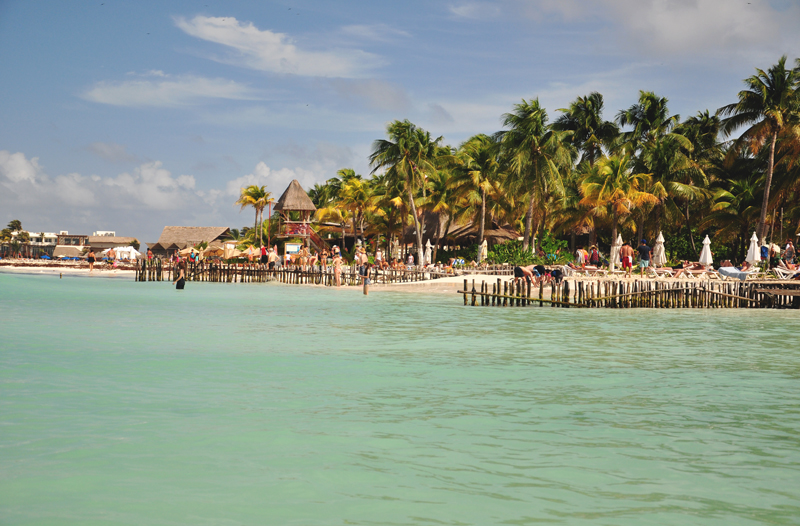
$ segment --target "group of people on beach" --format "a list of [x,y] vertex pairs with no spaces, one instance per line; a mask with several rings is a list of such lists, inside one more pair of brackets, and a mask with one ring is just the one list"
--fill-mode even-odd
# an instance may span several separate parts
[[[784,249],[775,244],[761,246],[760,258],[763,262],[763,270],[778,268],[800,271],[800,265],[797,264],[797,254],[791,239],[787,239]],[[641,277],[645,274],[648,268],[652,266],[653,250],[647,243],[647,239],[643,239],[635,250],[627,241],[620,247],[618,264],[629,278],[632,273],[634,265],[638,261]],[[576,270],[598,270],[609,261],[602,258],[595,244],[587,251],[580,246],[576,250],[574,263],[568,263],[567,266]],[[710,269],[706,266],[699,262],[684,260],[676,265],[659,267],[673,272],[672,276],[677,278],[687,274],[705,272]],[[746,261],[736,265],[729,260],[725,260],[720,263],[720,268],[734,268],[741,272],[747,272],[753,269],[753,265]],[[799,271],[791,279],[800,279]]]

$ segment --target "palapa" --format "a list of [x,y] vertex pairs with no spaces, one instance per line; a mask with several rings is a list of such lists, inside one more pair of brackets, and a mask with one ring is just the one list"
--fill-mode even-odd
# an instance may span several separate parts
[[275,205],[274,210],[279,212],[298,211],[304,211],[311,212],[316,211],[316,207],[306,192],[297,180],[293,180],[279,199]]

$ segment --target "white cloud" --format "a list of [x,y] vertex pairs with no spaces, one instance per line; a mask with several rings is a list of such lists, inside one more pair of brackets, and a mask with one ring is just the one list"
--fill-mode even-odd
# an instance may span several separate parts
[[0,184],[4,189],[0,202],[1,206],[25,207],[34,206],[38,208],[83,207],[103,211],[110,211],[119,209],[160,210],[184,207],[196,198],[194,176],[182,175],[175,177],[157,161],[142,164],[130,173],[126,172],[113,177],[87,176],[75,173],[51,177],[42,170],[36,158],[27,159],[21,151],[13,154],[4,150],[0,152]]
[[645,50],[659,54],[686,53],[705,55],[712,51],[743,53],[752,52],[751,46],[780,47],[799,42],[797,29],[800,25],[800,6],[796,3],[779,10],[768,0],[751,0],[747,2],[733,2],[729,0],[517,0],[532,18],[542,20],[547,14],[555,14],[569,21],[588,21],[600,27],[598,20],[602,20],[610,27],[605,30],[615,34],[620,33]]
[[258,28],[250,22],[240,22],[235,18],[206,17],[199,15],[190,20],[180,17],[175,18],[176,25],[187,34],[203,40],[223,45],[233,52],[224,58],[210,57],[219,61],[253,69],[278,73],[305,76],[340,77],[356,77],[382,63],[378,56],[364,51],[352,49],[331,49],[323,51],[302,50],[288,35]]
[[102,184],[111,189],[120,197],[134,200],[139,204],[153,209],[162,210],[172,208],[182,208],[196,195],[193,191],[195,187],[195,178],[190,175],[181,175],[176,178],[167,170],[163,168],[161,161],[155,161],[142,164],[131,173],[123,173],[114,178],[101,179]]
[[468,2],[463,4],[451,5],[448,8],[451,13],[457,17],[478,20],[490,17],[497,17],[501,12],[499,5],[486,2]]
[[256,91],[247,86],[234,81],[220,78],[208,78],[189,75],[171,76],[159,71],[151,71],[136,79],[116,82],[112,81],[100,81],[82,95],[84,99],[94,102],[118,106],[141,107],[151,106],[158,107],[175,107],[193,105],[209,99],[250,100],[260,99]]
[[136,157],[128,152],[126,146],[116,143],[94,142],[87,146],[86,149],[90,152],[105,160],[113,162],[128,162],[135,161]]
[[228,182],[225,189],[225,195],[232,197],[237,197],[240,193],[240,189],[251,185],[266,186],[268,191],[272,192],[272,197],[277,200],[293,179],[297,179],[300,184],[305,188],[312,186],[315,182],[319,181],[319,175],[312,171],[301,168],[273,170],[262,161],[258,163],[252,173],[240,177],[229,181]]
[[24,182],[34,184],[42,172],[42,168],[38,165],[38,158],[32,158],[28,160],[23,153],[19,152],[13,154],[3,149],[0,153],[0,175],[7,180],[5,185]]
[[392,40],[396,37],[401,37],[406,38],[411,37],[410,33],[393,27],[386,24],[373,24],[371,25],[350,25],[342,27],[341,32],[346,35],[367,40],[372,40],[380,42],[387,42]]
[[339,96],[346,99],[353,99],[361,101],[369,108],[378,110],[401,111],[406,111],[411,105],[408,95],[402,87],[385,81],[374,79],[363,80],[331,79],[330,83]]

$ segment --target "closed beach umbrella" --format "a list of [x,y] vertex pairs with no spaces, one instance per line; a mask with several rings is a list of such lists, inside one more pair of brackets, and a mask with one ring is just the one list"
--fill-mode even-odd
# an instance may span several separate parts
[[708,234],[703,241],[703,246],[698,262],[706,267],[712,266],[713,261],[713,257],[710,248],[710,244],[711,242]]
[[755,232],[754,232],[751,238],[747,254],[745,260],[752,265],[756,266],[761,260],[760,255],[760,251],[758,243],[758,238]]
[[430,244],[430,240],[428,240],[426,244],[426,246],[424,256],[424,264],[431,264],[432,254],[432,245]]
[[664,266],[667,261],[665,253],[664,241],[665,241],[661,232],[659,232],[653,252],[653,263],[655,267],[660,267]]
[[617,238],[611,246],[609,266],[609,269],[612,273],[615,269],[616,262],[619,260],[619,255],[623,242],[621,234],[618,234]]

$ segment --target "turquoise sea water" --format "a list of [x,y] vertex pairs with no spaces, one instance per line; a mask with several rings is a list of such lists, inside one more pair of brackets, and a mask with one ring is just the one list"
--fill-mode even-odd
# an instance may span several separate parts
[[688,311],[464,308],[458,296],[336,290],[305,287],[189,283],[181,294],[166,283],[136,283],[126,280],[0,275],[0,524],[247,525],[459,525],[515,524],[661,525],[797,524],[800,520],[800,314],[796,311]]

